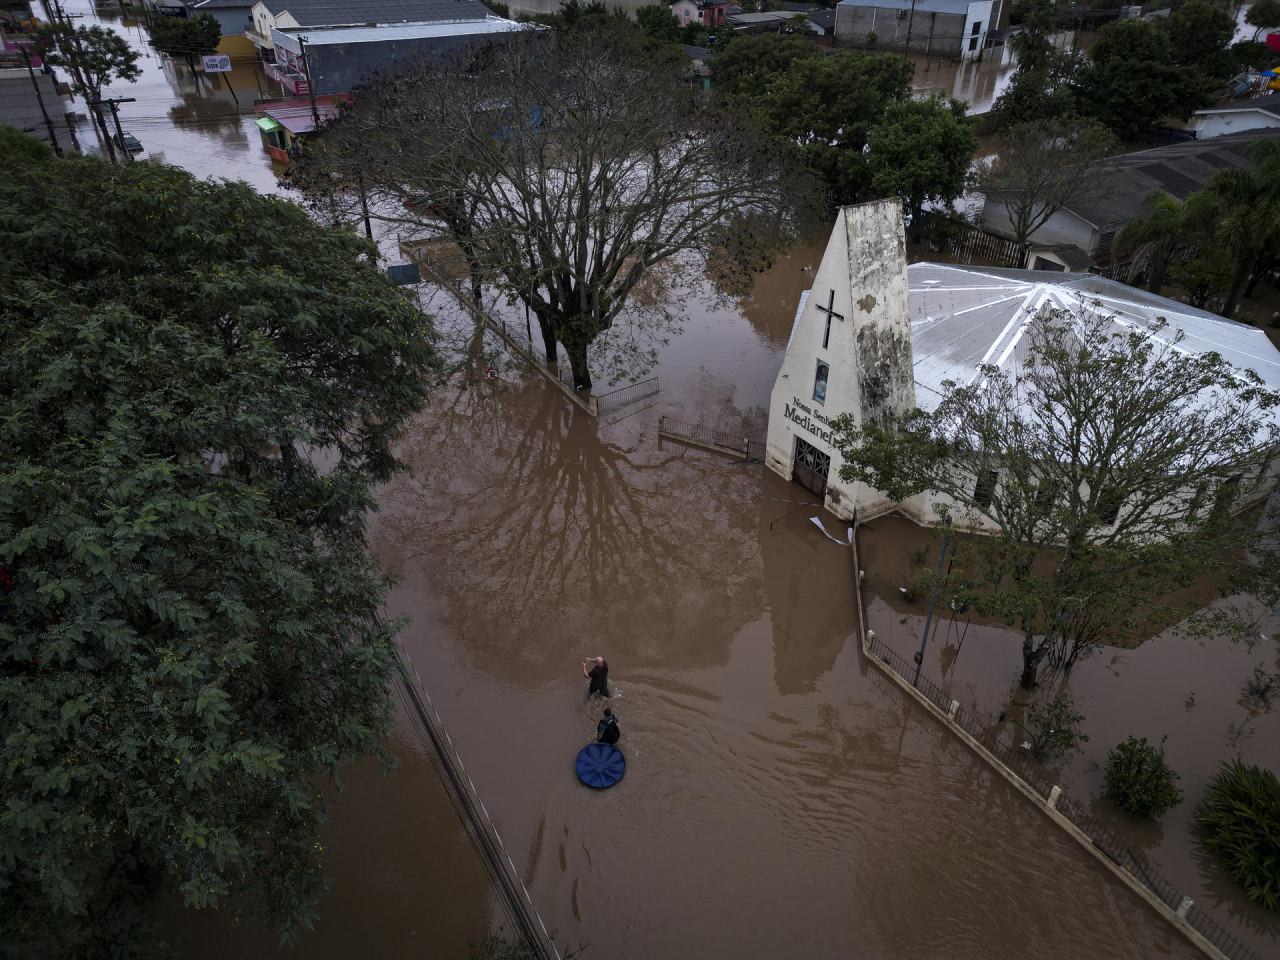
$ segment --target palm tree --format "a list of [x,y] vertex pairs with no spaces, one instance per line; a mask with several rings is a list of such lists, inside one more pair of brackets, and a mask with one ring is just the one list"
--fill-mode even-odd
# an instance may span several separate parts
[[1135,248],[1133,260],[1135,268],[1145,264],[1148,271],[1148,291],[1157,294],[1161,292],[1170,260],[1174,254],[1206,233],[1206,207],[1189,197],[1184,203],[1162,189],[1155,189],[1146,195],[1142,203],[1147,211],[1145,215],[1127,224],[1117,239],[1117,246],[1120,250]]
[[1274,254],[1280,247],[1280,140],[1260,140],[1253,143],[1253,168],[1236,168],[1221,170],[1211,176],[1202,191],[1205,202],[1213,206],[1216,214],[1215,240],[1230,251],[1233,268],[1232,280],[1221,313],[1229,317],[1234,313],[1247,283],[1261,260]]

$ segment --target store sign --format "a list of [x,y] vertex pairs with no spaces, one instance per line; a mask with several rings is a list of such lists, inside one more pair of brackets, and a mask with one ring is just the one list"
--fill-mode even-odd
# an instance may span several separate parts
[[202,57],[204,70],[208,73],[217,72],[229,72],[232,70],[231,63],[229,56],[221,55],[206,55]]

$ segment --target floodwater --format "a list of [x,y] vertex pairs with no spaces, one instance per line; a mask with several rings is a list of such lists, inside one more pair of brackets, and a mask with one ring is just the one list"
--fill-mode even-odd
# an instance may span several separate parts
[[[849,551],[825,539],[809,519],[823,514],[806,492],[762,469],[657,440],[659,413],[762,438],[770,390],[799,298],[821,253],[820,244],[781,259],[745,303],[719,306],[690,299],[684,329],[660,350],[658,401],[601,424],[570,408],[552,386],[507,362],[496,384],[454,377],[407,432],[400,450],[410,470],[384,489],[370,531],[374,555],[400,578],[389,612],[413,617],[402,637],[539,911],[561,944],[587,944],[586,957],[867,958],[1186,958],[1197,953],[1150,910],[859,657]],[[460,956],[500,918],[496,900],[408,723],[393,740],[401,770],[389,779],[363,764],[346,771],[349,787],[324,834],[333,881],[317,926],[292,955],[316,957]],[[274,191],[276,173],[260,146],[248,102],[266,82],[251,64],[236,65],[233,88],[155,58],[137,27],[115,24],[145,55],[143,81],[112,87],[110,95],[138,98],[121,108],[122,121],[156,159]],[[576,782],[571,761],[593,731],[602,704],[587,701],[579,663],[597,653],[607,656],[630,769],[618,787],[596,794]],[[189,932],[194,957],[283,956],[269,932],[231,917],[171,911],[169,922]],[[69,11],[96,18],[85,0],[71,0]]]
[[[1270,707],[1244,697],[1243,687],[1255,667],[1280,673],[1280,617],[1263,614],[1256,636],[1234,641],[1188,635],[1185,631],[1169,630],[1131,650],[1103,646],[1073,669],[1066,680],[1088,739],[1079,752],[1056,762],[1057,782],[1137,852],[1144,853],[1164,876],[1261,957],[1280,956],[1280,918],[1248,903],[1238,887],[1199,845],[1192,823],[1194,810],[1222,760],[1238,757],[1245,762],[1280,771],[1280,697]],[[940,593],[922,672],[979,716],[997,717],[1018,691],[1021,634],[965,614],[954,617]],[[939,544],[933,533],[901,518],[886,516],[861,528],[861,561],[867,570],[868,626],[902,655],[909,658],[920,646],[929,595],[908,603],[901,592],[925,567],[936,568]],[[1136,822],[1101,798],[1106,752],[1130,734],[1156,744],[1166,735],[1166,759],[1179,774],[1184,800],[1157,824]],[[1042,667],[1042,684],[1055,689],[1063,680]],[[1009,729],[1002,737],[1010,743],[1016,732]]]
[[[656,415],[667,411],[720,428],[764,427],[760,417],[816,250],[806,248],[762,277],[750,311],[691,305],[685,330],[661,351],[659,403],[607,426],[580,414],[543,380],[506,373],[496,386],[455,381],[440,391],[401,444],[410,471],[383,489],[370,535],[377,558],[401,577],[390,612],[414,617],[402,636],[535,903],[561,944],[587,944],[586,957],[850,958],[1194,957],[1189,944],[858,656],[850,552],[824,538],[809,519],[823,514],[806,492],[762,469],[657,440]],[[363,954],[389,956],[409,942],[437,956],[463,956],[460,927],[482,930],[493,904],[460,904],[474,871],[419,755],[402,740],[403,770],[388,781],[361,777],[330,832],[336,882],[315,933],[299,945],[307,957],[344,957],[367,930],[381,933]],[[572,758],[592,734],[602,704],[586,700],[581,660],[606,655],[629,768],[619,786],[597,793],[576,782]],[[243,929],[231,941],[202,922],[195,956],[218,956],[230,944],[260,956],[275,955],[268,936]]]

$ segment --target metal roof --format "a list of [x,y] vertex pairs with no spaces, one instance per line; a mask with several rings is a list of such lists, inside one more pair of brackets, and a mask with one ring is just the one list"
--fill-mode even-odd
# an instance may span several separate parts
[[934,13],[967,15],[969,7],[980,0],[915,0],[914,4],[911,0],[841,0],[836,6],[844,6],[881,9],[908,12],[914,9],[915,13]]
[[530,25],[494,17],[483,20],[470,19],[400,24],[376,27],[328,27],[323,29],[303,28],[275,28],[281,33],[291,36],[305,35],[307,46],[311,48],[344,44],[483,35],[530,29]]
[[1280,390],[1280,353],[1262,330],[1107,279],[1088,274],[1070,274],[919,262],[908,267],[908,275],[916,402],[921,409],[932,411],[940,400],[943,382],[972,383],[978,375],[979,364],[993,364],[1015,376],[1020,370],[1030,340],[1022,335],[1043,309],[1100,311],[1113,316],[1116,326],[1151,330],[1161,317],[1169,324],[1162,336],[1186,334],[1180,348],[1196,353],[1216,352],[1237,368],[1254,370],[1269,388]]
[[433,20],[484,19],[489,11],[477,0],[362,0],[358,3],[352,3],[347,0],[263,0],[264,5],[275,17],[287,12],[301,26],[414,23]]

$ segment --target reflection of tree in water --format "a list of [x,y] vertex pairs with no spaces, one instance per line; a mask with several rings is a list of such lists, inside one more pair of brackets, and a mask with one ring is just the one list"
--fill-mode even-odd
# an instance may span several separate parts
[[[1234,881],[1220,858],[1206,849],[1202,843],[1196,842],[1190,850],[1202,881],[1202,888],[1197,905],[1206,910],[1214,920],[1221,924],[1226,920],[1243,927],[1245,931],[1233,931],[1228,928],[1229,933],[1247,932],[1265,940],[1280,941],[1280,917],[1247,900],[1239,884]],[[1247,937],[1241,937],[1250,948],[1256,951],[1265,944],[1249,941]],[[1189,828],[1198,841],[1202,834],[1193,823]]]
[[769,343],[784,346],[788,339],[801,293],[810,287],[821,259],[830,230],[829,226],[817,236],[803,241],[756,277],[749,293],[736,299],[735,306],[756,332]]
[[610,444],[599,439],[594,422],[571,407],[551,386],[536,380],[515,389],[516,402],[501,402],[501,421],[494,424],[493,401],[485,390],[441,391],[400,448],[411,470],[379,493],[383,511],[371,538],[385,563],[413,582],[424,582],[450,602],[452,630],[472,651],[504,655],[487,661],[488,669],[517,651],[529,656],[566,641],[585,656],[599,639],[634,662],[645,659],[646,635],[665,630],[691,638],[682,655],[693,664],[723,662],[740,625],[759,615],[753,476],[726,474],[723,462],[689,457],[687,449],[657,448],[635,439]]

